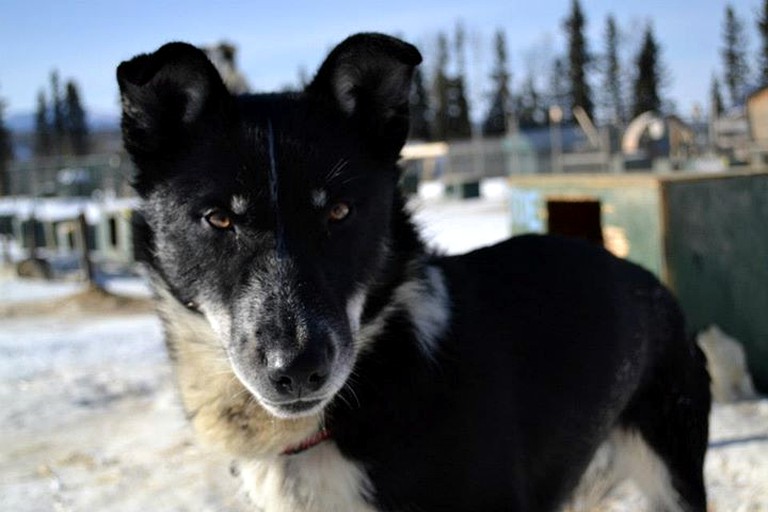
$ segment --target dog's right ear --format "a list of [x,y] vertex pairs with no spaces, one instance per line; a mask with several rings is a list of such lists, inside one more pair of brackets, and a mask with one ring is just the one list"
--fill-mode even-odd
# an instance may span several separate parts
[[117,78],[121,94],[123,139],[127,151],[136,159],[140,160],[162,151],[171,151],[193,133],[195,129],[217,112],[230,96],[225,87],[218,72],[202,50],[185,43],[168,43],[153,53],[139,55],[128,61],[121,63],[117,69]]
[[338,110],[360,130],[371,149],[379,156],[397,159],[408,132],[411,79],[415,68],[422,60],[421,54],[414,46],[393,37],[376,33],[361,33],[349,37],[333,49],[319,69],[315,78],[307,88],[308,93],[321,97],[330,98]]

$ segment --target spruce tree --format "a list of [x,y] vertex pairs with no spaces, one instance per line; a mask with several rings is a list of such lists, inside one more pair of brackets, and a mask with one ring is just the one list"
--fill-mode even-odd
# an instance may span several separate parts
[[506,134],[508,118],[512,106],[509,85],[511,77],[508,67],[506,40],[503,30],[497,30],[494,39],[495,61],[491,77],[493,84],[493,89],[489,111],[483,123],[482,131],[486,135],[496,136]]
[[520,128],[530,128],[542,126],[546,123],[546,113],[544,112],[540,94],[536,86],[535,79],[532,74],[528,74],[525,79],[521,88],[521,92],[517,99],[515,110]]
[[[455,76],[449,76],[448,71],[449,50],[447,37],[442,32],[438,37],[438,51],[434,85],[435,89],[436,107],[434,127],[435,136],[436,140],[453,140],[467,138],[471,135],[471,127],[469,121],[469,110],[465,92],[464,82],[460,72]],[[462,36],[457,32],[456,48],[464,50]],[[458,69],[462,67],[462,51],[457,52]]]
[[87,154],[89,149],[88,130],[85,112],[81,104],[80,97],[76,84],[72,81],[68,81],[66,85],[66,90],[64,116],[65,131],[69,140],[68,145],[74,155],[83,155]]
[[0,98],[0,196],[9,194],[8,165],[13,156],[11,135],[5,124],[5,119],[4,115],[5,107],[5,102]]
[[61,91],[58,71],[53,70],[50,75],[51,103],[51,123],[52,147],[55,153],[60,155],[64,153],[66,148],[66,124],[65,119],[64,104]]
[[759,70],[758,75],[761,85],[768,85],[768,0],[764,0],[763,3],[762,11],[757,21],[757,26],[760,37],[760,43],[758,61]]
[[297,75],[297,90],[303,90],[308,86],[311,81],[311,77],[307,69],[303,64],[298,68]]
[[712,114],[716,117],[720,116],[723,111],[723,101],[719,81],[716,75],[713,75],[712,80],[710,93],[711,97],[711,102]]
[[660,96],[661,74],[661,67],[659,57],[660,50],[653,33],[651,25],[646,28],[641,48],[636,60],[636,76],[633,91],[633,103],[632,114],[634,118],[647,111],[660,111],[662,103]]
[[53,153],[51,127],[49,119],[47,102],[45,94],[42,90],[38,94],[35,121],[34,154],[38,157],[44,157],[49,156]]
[[448,41],[446,35],[442,32],[438,34],[436,64],[434,82],[434,96],[436,100],[436,107],[434,121],[434,135],[435,139],[443,141],[448,138],[449,82],[447,66],[448,66]]
[[449,105],[448,117],[449,121],[448,134],[448,139],[466,139],[471,137],[470,109],[467,97],[465,59],[465,43],[466,39],[464,30],[462,24],[457,24],[456,28],[455,39],[456,75],[450,82]]
[[605,97],[606,116],[608,121],[614,123],[623,124],[626,120],[623,101],[623,94],[621,78],[621,67],[618,48],[619,42],[619,35],[615,20],[613,15],[609,15],[606,22],[605,37],[605,66],[603,88],[603,93]]
[[736,15],[732,6],[727,4],[723,33],[723,44],[722,52],[724,71],[724,82],[728,92],[731,106],[737,105],[742,98],[747,84],[749,72],[746,57],[746,50],[747,42],[742,22]]
[[430,120],[430,115],[429,96],[424,85],[423,75],[420,68],[417,67],[414,72],[412,89],[410,101],[410,128],[409,139],[415,140],[428,141],[432,141],[432,130]]
[[592,119],[594,111],[591,89],[587,79],[587,68],[590,63],[590,57],[586,39],[584,34],[586,21],[578,0],[573,0],[571,11],[564,24],[567,35],[568,45],[568,62],[569,68],[568,72],[570,83],[570,104],[567,110],[571,110],[576,106],[581,106]]
[[469,118],[469,107],[464,79],[462,74],[450,80],[449,85],[449,95],[448,140],[461,140],[471,138],[471,124]]
[[556,106],[560,108],[565,115],[569,102],[569,98],[566,67],[563,58],[555,58],[553,62],[549,84],[549,92],[548,107]]

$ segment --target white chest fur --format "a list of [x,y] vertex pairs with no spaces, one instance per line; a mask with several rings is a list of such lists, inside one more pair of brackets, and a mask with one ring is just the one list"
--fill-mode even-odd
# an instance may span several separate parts
[[375,512],[374,508],[366,502],[365,497],[371,495],[372,490],[364,470],[358,465],[342,456],[335,444],[331,441],[327,441],[298,455],[272,457],[267,459],[247,461],[241,467],[241,475],[245,489],[258,510],[265,512]]

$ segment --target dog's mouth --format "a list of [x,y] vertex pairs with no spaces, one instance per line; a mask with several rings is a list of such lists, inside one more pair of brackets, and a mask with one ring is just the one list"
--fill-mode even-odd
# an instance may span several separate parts
[[271,412],[276,416],[286,418],[306,416],[320,411],[324,405],[324,400],[320,399],[309,399],[311,400],[297,399],[299,400],[280,402],[278,403],[262,400],[262,404]]

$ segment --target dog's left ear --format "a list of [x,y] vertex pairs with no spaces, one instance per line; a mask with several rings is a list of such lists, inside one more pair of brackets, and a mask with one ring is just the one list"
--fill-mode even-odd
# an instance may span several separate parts
[[373,33],[362,33],[351,36],[337,46],[329,55],[321,66],[314,80],[307,88],[307,93],[331,98],[340,112],[361,130],[371,149],[380,157],[397,158],[407,136],[409,124],[409,105],[411,82],[414,69],[422,60],[421,54],[414,46],[395,38],[386,35]]
[[122,63],[117,69],[117,78],[120,90],[123,110],[122,125],[125,147],[134,157],[169,151],[198,127],[207,123],[219,112],[229,95],[217,71],[203,51],[189,44],[176,42],[167,44],[151,54],[144,54]]

